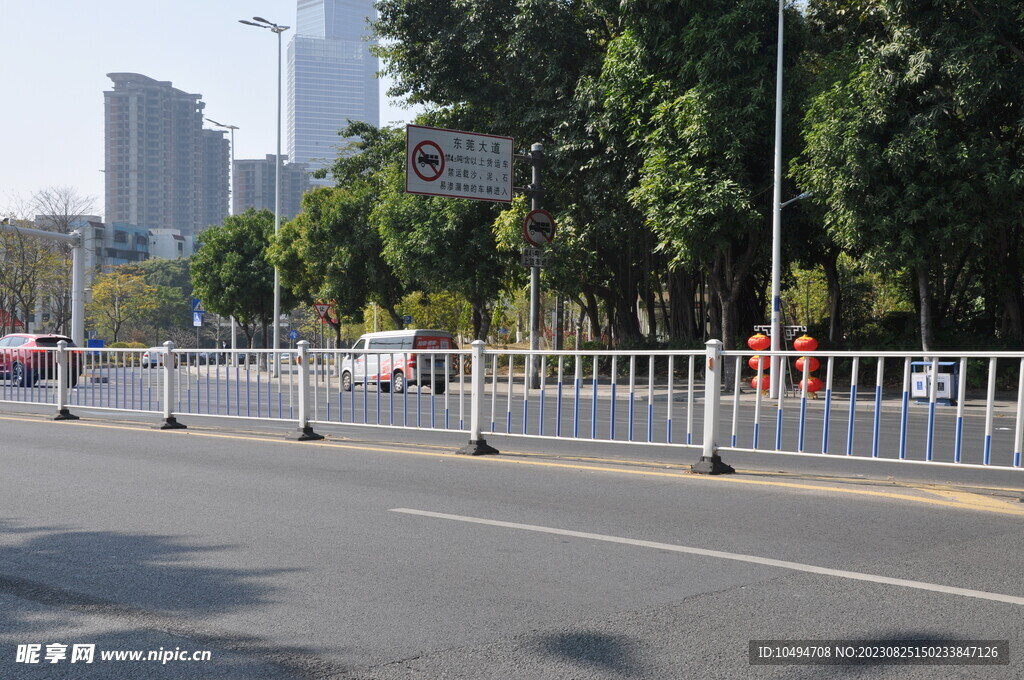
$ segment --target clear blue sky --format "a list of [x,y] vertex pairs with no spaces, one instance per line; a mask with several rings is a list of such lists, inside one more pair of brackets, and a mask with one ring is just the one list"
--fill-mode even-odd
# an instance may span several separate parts
[[[276,23],[295,26],[296,0],[0,0],[3,58],[0,67],[0,127],[4,160],[0,172],[0,215],[12,214],[20,201],[27,201],[34,192],[51,186],[71,186],[81,194],[96,198],[94,213],[103,215],[103,92],[113,88],[107,72],[135,72],[172,83],[177,89],[202,95],[206,116],[241,128],[235,132],[236,158],[260,158],[275,151],[277,46],[273,33],[238,23],[239,19],[261,16]],[[381,82],[381,123],[405,123],[413,114],[386,100],[387,82]],[[284,33],[283,51],[285,55],[291,31]],[[288,152],[282,131],[282,152]]]

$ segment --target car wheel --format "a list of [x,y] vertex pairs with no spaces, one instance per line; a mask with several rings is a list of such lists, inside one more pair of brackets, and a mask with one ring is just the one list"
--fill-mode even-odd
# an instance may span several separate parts
[[343,391],[348,392],[352,391],[352,383],[351,374],[347,371],[342,373],[341,379],[341,383]]
[[15,387],[27,387],[33,385],[33,379],[32,372],[27,369],[22,362],[15,362],[12,367],[11,372],[11,380]]
[[397,371],[392,374],[391,389],[396,393],[404,393],[406,385],[405,378],[402,372]]
[[68,387],[72,388],[76,387],[79,381],[79,377],[80,377],[78,373],[74,371],[70,371],[68,377]]
[[437,381],[433,385],[433,394],[443,394],[446,389],[446,383]]
[[391,390],[391,385],[390,381],[381,381],[378,383],[379,391],[385,393],[389,393]]

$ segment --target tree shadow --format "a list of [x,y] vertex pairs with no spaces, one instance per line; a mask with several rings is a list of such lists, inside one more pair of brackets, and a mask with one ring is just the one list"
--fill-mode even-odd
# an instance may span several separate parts
[[[308,678],[341,671],[318,659],[316,650],[274,645],[265,639],[220,628],[210,619],[219,615],[249,610],[271,601],[277,589],[272,578],[297,571],[293,569],[254,569],[208,566],[217,553],[229,553],[234,545],[197,545],[183,537],[120,532],[84,531],[58,527],[30,527],[0,519],[0,677],[58,678],[79,670],[67,662],[30,664],[15,662],[17,645],[41,644],[45,653],[48,644],[96,644],[96,660],[85,675],[139,673],[148,678],[256,678]],[[100,663],[100,650],[156,650],[161,649],[212,650],[210,663]]]
[[593,632],[576,632],[545,635],[539,641],[540,649],[543,653],[557,657],[572,665],[580,665],[618,677],[636,677],[644,675],[644,664],[639,655],[638,643],[623,635],[615,635]]

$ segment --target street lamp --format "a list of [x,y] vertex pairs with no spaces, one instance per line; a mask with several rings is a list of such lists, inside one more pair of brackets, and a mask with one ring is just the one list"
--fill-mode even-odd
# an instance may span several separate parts
[[[772,253],[771,305],[770,328],[770,348],[773,353],[781,350],[781,330],[780,326],[781,308],[781,262],[782,250],[781,246],[782,174],[782,116],[784,0],[779,0],[778,20],[775,129],[773,207]],[[775,398],[781,384],[779,373],[780,360],[774,353],[771,357],[769,376],[770,396]]]
[[[274,234],[279,233],[281,209],[280,203],[281,185],[281,120],[282,98],[282,69],[281,65],[282,49],[281,34],[290,27],[275,24],[261,17],[253,17],[252,21],[246,20],[238,20],[243,24],[269,30],[276,34],[278,39],[277,80],[277,141],[275,167],[275,211]],[[280,323],[280,296],[279,273],[278,269],[275,265],[274,272],[273,328],[273,373],[276,378],[279,373]]]
[[[234,168],[235,152],[234,131],[241,128],[234,125],[223,124],[209,118],[205,118],[206,121],[217,127],[230,130],[230,175],[229,213],[234,214],[233,206],[234,192],[234,181],[235,177]],[[235,318],[232,314],[230,317],[231,329],[231,352],[232,362],[236,358],[237,342],[237,323]]]

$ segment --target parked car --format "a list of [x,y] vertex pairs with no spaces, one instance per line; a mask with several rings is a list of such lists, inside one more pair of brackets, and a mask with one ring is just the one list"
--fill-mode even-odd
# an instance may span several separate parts
[[[142,368],[153,368],[163,366],[166,353],[166,348],[162,346],[151,347],[142,354]],[[175,354],[173,366],[177,368],[179,360]]]
[[455,370],[455,359],[449,354],[418,354],[413,350],[429,350],[458,349],[453,336],[446,331],[418,329],[414,330],[392,331],[365,334],[358,339],[343,360],[341,371],[342,390],[351,391],[353,384],[378,384],[380,391],[401,393],[405,391],[408,384],[426,386],[432,385],[435,393],[443,393]]
[[[60,335],[16,333],[3,336],[0,340],[0,377],[11,381],[15,386],[24,387],[36,385],[40,380],[57,379],[56,351],[58,342],[65,341],[70,348],[78,347],[69,337]],[[69,353],[67,385],[74,388],[78,383],[82,365],[80,350]]]

